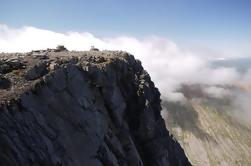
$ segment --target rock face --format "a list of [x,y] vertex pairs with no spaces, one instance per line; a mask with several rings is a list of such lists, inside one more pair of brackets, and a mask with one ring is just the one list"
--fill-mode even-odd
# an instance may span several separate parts
[[[160,114],[160,94],[146,71],[142,68],[141,63],[128,53],[115,51],[83,52],[77,52],[45,50],[23,54],[2,54],[0,57],[5,60],[12,59],[16,62],[20,63],[22,67],[15,67],[2,73],[1,77],[9,81],[9,87],[0,89],[0,165],[7,166],[85,166],[167,166],[171,165],[180,166],[191,165],[178,142],[170,135]],[[6,64],[2,61],[0,69]]]

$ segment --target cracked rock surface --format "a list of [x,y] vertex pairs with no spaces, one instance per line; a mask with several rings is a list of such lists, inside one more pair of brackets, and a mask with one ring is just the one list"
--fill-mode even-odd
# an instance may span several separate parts
[[104,166],[183,166],[191,165],[178,142],[170,135],[160,114],[160,94],[146,71],[142,68],[141,63],[128,53],[119,51],[94,51],[86,52],[54,51],[49,49],[22,54],[0,54],[0,102],[0,165],[7,166]]

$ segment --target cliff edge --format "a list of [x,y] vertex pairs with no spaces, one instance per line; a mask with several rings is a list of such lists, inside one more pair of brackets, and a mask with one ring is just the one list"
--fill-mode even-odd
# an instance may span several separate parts
[[167,166],[171,165],[180,166],[191,165],[178,142],[170,135],[160,114],[161,109],[160,102],[160,94],[146,71],[142,68],[141,63],[128,53],[119,51],[92,51],[80,52],[50,49],[21,54],[0,54],[0,165],[7,166],[105,166]]

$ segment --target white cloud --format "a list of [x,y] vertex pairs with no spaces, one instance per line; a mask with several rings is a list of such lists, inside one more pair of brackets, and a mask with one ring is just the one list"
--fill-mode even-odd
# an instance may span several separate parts
[[54,48],[58,45],[61,44],[65,45],[68,50],[88,50],[93,45],[99,49],[122,50],[130,52],[142,61],[143,65],[150,74],[153,80],[164,95],[175,99],[183,97],[174,93],[175,89],[178,88],[181,83],[193,83],[216,84],[228,84],[239,78],[239,76],[235,69],[231,68],[211,68],[209,65],[208,58],[197,54],[190,50],[185,50],[176,45],[173,41],[164,38],[153,36],[141,40],[134,37],[126,36],[120,36],[112,38],[98,38],[88,32],[82,33],[77,32],[59,33],[47,30],[40,29],[33,27],[24,27],[17,29],[10,28],[5,25],[0,25],[0,52],[26,52],[38,49]]
[[207,87],[203,89],[204,93],[205,93],[211,97],[216,98],[222,99],[231,95],[232,94],[230,90],[229,89],[221,88],[223,87],[209,86],[211,87]]
[[251,66],[247,71],[243,77],[243,81],[251,84]]
[[251,96],[251,92],[249,91],[241,91],[236,93],[235,92],[235,97],[231,105],[232,110],[234,114],[233,114],[240,122],[244,124],[246,123],[251,125],[251,120],[250,122],[251,116],[251,106],[250,102]]
[[[238,80],[242,80],[245,82],[251,82],[251,68],[244,76],[237,72],[235,68],[230,68],[222,67],[214,68],[210,66],[209,59],[216,58],[217,53],[214,52],[210,58],[212,52],[207,50],[203,51],[199,50],[184,49],[180,47],[174,42],[165,38],[153,36],[140,39],[130,36],[121,36],[110,38],[99,38],[90,33],[86,32],[82,33],[76,32],[59,33],[47,30],[40,29],[33,27],[24,27],[16,29],[11,28],[5,25],[0,25],[0,52],[27,52],[32,50],[54,48],[60,44],[65,45],[66,48],[70,50],[89,50],[92,45],[93,45],[101,50],[123,50],[132,53],[137,58],[141,60],[144,67],[150,74],[157,87],[160,89],[163,98],[168,98],[169,101],[186,101],[186,99],[182,93],[176,92],[176,89],[179,88],[182,83],[195,84],[206,84],[212,86],[204,90],[204,91],[209,94],[219,98],[230,93],[227,90],[216,87],[215,85],[222,85],[231,84]],[[235,100],[234,105],[241,105],[241,109],[246,111],[250,108],[248,100],[250,96],[240,94]],[[247,111],[249,115],[251,111]]]

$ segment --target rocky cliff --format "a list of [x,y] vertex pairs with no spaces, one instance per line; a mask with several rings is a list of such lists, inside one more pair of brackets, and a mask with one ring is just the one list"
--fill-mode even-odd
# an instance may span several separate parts
[[35,51],[24,54],[0,54],[0,69],[0,166],[7,166],[84,166],[166,166],[173,165],[178,166],[191,165],[178,142],[170,135],[160,114],[160,94],[146,71],[142,68],[141,63],[128,53],[116,51],[71,52],[66,50],[49,50]]

